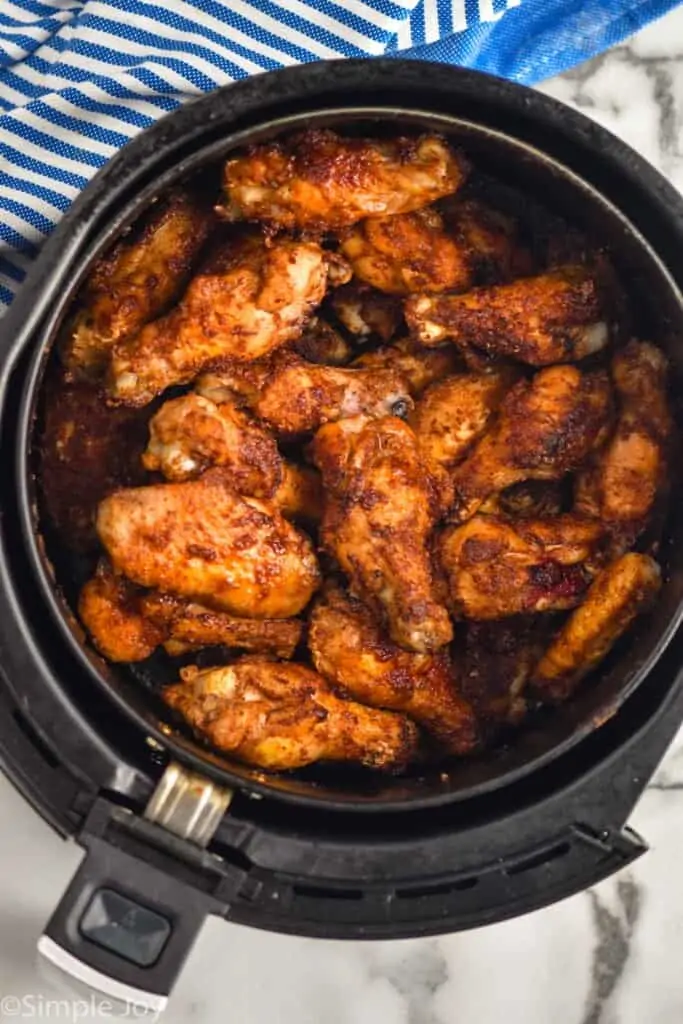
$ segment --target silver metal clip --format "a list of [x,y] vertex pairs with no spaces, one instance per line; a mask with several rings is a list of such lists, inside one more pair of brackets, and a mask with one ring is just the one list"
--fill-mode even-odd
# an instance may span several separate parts
[[215,833],[233,797],[233,791],[219,786],[204,776],[190,772],[177,762],[170,762],[149,801],[144,813],[145,818],[167,829],[176,835],[192,842],[201,847],[206,847]]

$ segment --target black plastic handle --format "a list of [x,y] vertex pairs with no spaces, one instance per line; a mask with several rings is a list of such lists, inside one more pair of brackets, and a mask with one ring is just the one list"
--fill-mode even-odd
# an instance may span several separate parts
[[[212,856],[186,842],[167,835],[157,827],[103,802],[94,817],[98,835],[87,831],[79,837],[87,852],[38,943],[39,952],[57,967],[110,998],[155,1014],[163,1010],[177,977],[208,914],[225,915],[228,906],[219,894],[226,880],[221,870],[205,870]],[[145,836],[135,836],[141,829]]]

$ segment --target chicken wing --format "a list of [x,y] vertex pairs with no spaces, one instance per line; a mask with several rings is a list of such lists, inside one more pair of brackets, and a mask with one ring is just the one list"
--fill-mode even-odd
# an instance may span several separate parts
[[310,621],[308,641],[315,669],[356,699],[371,706],[404,711],[436,737],[448,752],[462,754],[475,748],[478,740],[476,721],[470,705],[458,695],[453,685],[453,671],[447,651],[432,654],[408,652],[394,644],[375,621],[362,603],[348,596],[338,587],[330,586],[316,603]]
[[287,350],[279,350],[269,357],[251,362],[242,362],[235,360],[222,360],[218,371],[202,373],[194,383],[194,392],[218,405],[224,402],[235,402],[253,409],[267,380],[273,372],[282,365],[286,365],[291,360],[299,363],[299,357]]
[[143,405],[170,386],[189,382],[212,363],[230,358],[248,361],[260,358],[299,335],[308,317],[323,298],[326,286],[328,261],[325,252],[315,243],[282,238],[269,242],[257,234],[248,234],[220,245],[192,281],[181,302],[171,313],[149,324],[136,336],[115,346],[108,381],[108,387],[112,401],[130,405]]
[[312,129],[279,141],[254,146],[244,155],[228,160],[224,178],[226,202],[222,212],[227,218],[263,221],[282,227],[330,230],[348,226],[368,216],[376,217],[413,211],[457,190],[464,181],[467,170],[464,159],[450,150],[446,142],[436,135],[388,140],[345,138],[328,129]]
[[458,246],[468,271],[470,279],[474,284],[496,284],[532,274],[534,269],[532,254],[519,241],[518,225],[515,219],[477,199],[462,199],[457,195],[452,199],[448,199],[442,204],[444,224]]
[[116,574],[105,560],[101,560],[94,575],[82,588],[78,603],[78,615],[86,628],[95,646],[104,657],[113,662],[136,662],[148,658],[165,638],[166,630],[144,616],[140,604],[141,590],[124,577]]
[[318,317],[313,317],[306,326],[301,336],[294,342],[293,347],[297,354],[309,362],[317,364],[335,366],[343,366],[351,362],[354,356],[353,346],[343,337],[341,333],[324,320]]
[[283,518],[272,505],[241,496],[231,489],[222,470],[211,470],[195,481],[115,491],[98,506],[97,531],[116,571],[141,585],[188,598],[213,608],[249,618],[286,618],[296,615],[305,607],[319,583],[319,569],[310,541]]
[[375,369],[369,370],[318,366],[301,361],[276,370],[268,379],[255,406],[258,416],[285,438],[313,432],[326,423],[360,415],[375,417],[406,414],[413,404],[406,382],[400,373],[392,369]]
[[595,453],[590,463],[576,478],[575,507],[581,513],[597,517],[611,529],[618,549],[623,551],[630,547],[645,528],[658,500],[662,497],[666,487],[667,456],[673,429],[673,423],[667,399],[667,360],[661,350],[650,344],[632,341],[614,357],[612,374],[618,401],[618,415],[615,433],[605,446]]
[[282,482],[283,476],[282,459],[272,436],[232,402],[222,402],[219,406],[197,394],[189,393],[165,403],[149,422],[150,439],[142,462],[149,471],[160,471],[169,481],[182,481],[195,478],[212,465],[225,467],[233,488],[240,494],[263,498],[271,497]]
[[331,307],[338,320],[350,334],[363,341],[375,336],[385,342],[390,341],[396,334],[403,321],[403,312],[400,300],[394,296],[383,293],[363,283],[352,281],[351,283],[336,289],[331,298]]
[[419,397],[428,386],[462,368],[462,362],[455,347],[448,345],[432,349],[425,349],[408,338],[403,338],[388,346],[384,346],[362,355],[353,362],[352,367],[366,369],[392,369],[400,373],[406,382],[413,397]]
[[311,446],[313,460],[322,473],[327,497],[321,532],[322,545],[333,555],[349,578],[352,591],[386,621],[392,639],[406,649],[421,652],[434,651],[451,641],[452,629],[447,610],[438,602],[428,546],[434,521],[435,503],[432,481],[426,472],[414,432],[401,420],[391,417],[370,421],[361,417],[324,426],[316,435]]
[[560,701],[569,697],[584,677],[604,659],[616,642],[627,630],[637,616],[652,604],[661,586],[661,572],[656,562],[648,556],[636,553],[628,553],[610,564],[597,576],[580,607],[575,610],[558,633],[534,670],[532,684],[536,693],[545,700]]
[[397,295],[407,295],[413,292],[436,293],[447,291],[466,291],[472,283],[467,260],[453,239],[445,232],[441,216],[432,207],[410,213],[393,216],[367,219],[349,229],[342,237],[340,248],[351,264],[355,277],[381,291]]
[[558,269],[541,275],[487,288],[479,288],[462,295],[431,296],[424,294],[411,296],[405,303],[405,316],[411,330],[420,342],[427,346],[438,345],[447,340],[483,351],[486,355],[507,357],[535,366],[580,360],[601,350],[609,341],[609,329],[596,274],[583,267],[577,266]]
[[600,563],[605,532],[598,522],[569,515],[560,515],[544,520],[510,520],[497,516],[476,516],[463,526],[447,528],[440,537],[439,548],[441,563],[447,577],[451,609],[456,616],[479,620],[499,619],[514,615],[574,608],[580,601]]
[[351,761],[376,769],[397,770],[405,766],[417,749],[419,737],[417,727],[403,715],[370,708],[337,697],[322,677],[303,665],[249,658],[228,666],[202,670],[192,666],[181,671],[182,682],[165,688],[163,697],[167,704],[181,714],[192,728],[216,748],[252,765],[275,771],[293,770],[320,761]]
[[502,401],[497,419],[490,431],[478,441],[469,456],[454,470],[455,500],[452,518],[463,522],[476,512],[487,497],[523,480],[553,480],[575,470],[606,437],[611,415],[611,391],[607,374],[601,371],[583,373],[574,366],[547,367],[529,380],[523,380],[514,385]]
[[94,518],[99,501],[114,489],[123,485],[144,483],[145,476],[140,459],[146,440],[146,423],[139,410],[121,409],[107,409],[96,384],[85,382],[68,383],[61,374],[48,379],[45,389],[44,423],[40,448],[40,484],[47,514],[58,533],[61,541],[74,550],[85,551],[97,546]]
[[153,206],[149,217],[126,236],[104,257],[97,263],[81,294],[79,307],[73,319],[69,321],[60,343],[62,359],[68,369],[77,375],[98,376],[105,368],[114,345],[139,331],[147,322],[160,315],[181,293],[188,279],[193,265],[209,235],[213,222],[210,206],[180,187]]

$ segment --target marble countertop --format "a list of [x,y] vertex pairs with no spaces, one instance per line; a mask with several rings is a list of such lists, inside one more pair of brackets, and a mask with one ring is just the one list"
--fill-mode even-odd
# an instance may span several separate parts
[[[589,891],[547,909],[507,923],[447,937],[372,943],[317,941],[267,934],[213,920],[206,925],[179,981],[164,1019],[170,1024],[196,1020],[211,1024],[457,1024],[546,1024],[554,1019],[562,1024],[679,1024],[683,1019],[683,982],[679,943],[683,943],[683,890],[679,859],[683,841],[683,737],[681,733],[634,812],[631,823],[652,847],[634,866]],[[106,1013],[51,1006],[46,1001],[64,996],[36,968],[35,942],[80,859],[80,851],[72,844],[61,842],[0,776],[0,1020],[25,1017],[73,1019],[76,1013],[81,1024],[102,1020]],[[546,92],[581,109],[630,143],[683,189],[683,8],[678,9],[622,45],[542,87]],[[2,996],[33,997],[20,1012]]]

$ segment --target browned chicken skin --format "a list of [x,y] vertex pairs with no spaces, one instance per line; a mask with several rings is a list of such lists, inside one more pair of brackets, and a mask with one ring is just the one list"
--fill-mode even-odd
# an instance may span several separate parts
[[471,277],[466,259],[454,241],[444,230],[442,217],[434,209],[429,208],[396,216],[366,219],[347,231],[341,239],[341,250],[351,264],[356,278],[384,292],[397,295],[407,295],[413,292],[437,293],[445,291],[465,291],[471,284]]
[[658,565],[651,557],[636,553],[628,553],[610,564],[597,576],[580,607],[575,610],[558,633],[534,670],[532,684],[536,693],[544,699],[555,701],[563,700],[570,696],[583,678],[603,659],[640,613],[651,605],[661,586],[661,573]]
[[271,499],[285,518],[304,521],[309,524],[316,524],[321,520],[324,504],[324,495],[321,476],[316,470],[308,466],[302,466],[284,461],[282,481]]
[[348,596],[339,587],[329,587],[314,606],[309,627],[309,645],[315,667],[321,674],[365,704],[405,712],[432,733],[449,752],[463,754],[477,746],[478,736],[475,717],[469,704],[459,696],[453,685],[450,658],[445,650],[433,654],[408,652],[391,641],[361,602]]
[[147,325],[139,334],[115,347],[108,383],[109,392],[114,401],[130,405],[142,405],[170,386],[189,382],[213,362],[230,358],[248,361],[259,359],[299,335],[308,317],[323,298],[327,280],[328,259],[317,243],[280,238],[270,243],[260,235],[248,234],[224,243],[215,250],[201,271],[195,276],[178,306],[166,316]]
[[300,337],[294,342],[293,347],[297,354],[309,362],[317,364],[335,366],[343,366],[351,362],[354,356],[354,348],[337,330],[324,320],[318,317],[313,317],[306,326]]
[[413,405],[406,383],[401,374],[391,369],[368,370],[319,366],[301,361],[276,370],[268,379],[255,406],[256,413],[280,435],[287,437],[313,432],[326,423],[360,415],[380,417],[399,413],[403,416]]
[[104,370],[114,345],[139,331],[148,321],[160,315],[181,292],[186,283],[193,265],[210,231],[213,222],[210,206],[180,187],[154,205],[141,229],[134,229],[97,263],[82,292],[81,307],[68,325],[60,346],[63,360],[68,369],[78,375],[97,376]]
[[215,747],[255,766],[276,771],[292,770],[320,761],[349,761],[384,770],[399,770],[415,755],[419,737],[417,727],[404,716],[340,699],[321,676],[303,665],[249,658],[227,666],[204,670],[193,667],[181,670],[182,682],[166,688],[162,697],[202,736]]
[[618,401],[618,415],[615,433],[605,446],[595,453],[589,464],[579,474],[576,481],[575,506],[579,512],[599,518],[613,532],[617,549],[624,550],[634,542],[646,526],[658,499],[665,492],[667,456],[673,430],[673,423],[667,399],[667,360],[662,351],[650,344],[632,341],[613,359],[612,374]]
[[319,583],[319,569],[310,541],[279,514],[273,505],[238,495],[229,485],[222,470],[211,470],[195,481],[175,484],[162,484],[116,491],[100,504],[97,517],[97,531],[115,569],[139,585],[182,596],[222,611],[250,618],[285,618],[296,615],[305,607]]
[[545,368],[528,381],[523,380],[514,385],[502,401],[497,419],[490,431],[481,438],[465,461],[453,473],[456,498],[453,513],[455,520],[464,521],[476,512],[486,498],[520,481],[558,479],[577,468],[606,435],[611,413],[611,391],[607,375],[601,371],[583,373],[575,367],[566,365]]
[[345,138],[328,129],[312,129],[286,139],[252,147],[245,155],[228,160],[225,169],[226,204],[222,211],[227,218],[263,221],[287,228],[333,229],[351,225],[367,216],[378,217],[417,210],[458,189],[466,176],[466,165],[439,136],[425,135],[417,139],[401,138],[386,140]]
[[390,341],[397,333],[403,321],[403,312],[400,298],[386,294],[363,283],[354,281],[336,289],[331,299],[332,310],[345,329],[362,343],[375,336],[385,342]]
[[455,348],[449,345],[431,349],[425,349],[408,338],[403,338],[388,346],[384,346],[362,355],[353,362],[352,367],[366,369],[394,369],[403,377],[413,397],[418,397],[433,383],[462,368],[462,362]]
[[463,199],[458,196],[443,202],[443,219],[447,229],[458,246],[469,272],[470,278],[475,284],[493,284],[532,274],[534,269],[531,253],[518,241],[518,226],[514,219],[477,199]]
[[104,657],[114,662],[135,662],[147,659],[164,640],[167,631],[143,615],[140,605],[141,591],[124,577],[116,574],[105,560],[101,560],[93,577],[84,585],[79,596],[78,613],[96,647]]
[[251,362],[240,362],[236,360],[226,360],[221,362],[220,369],[200,375],[194,383],[194,391],[218,405],[224,402],[235,402],[253,409],[269,377],[276,369],[292,360],[298,361],[298,357],[287,351],[279,350],[269,357]]
[[211,466],[222,466],[228,471],[231,484],[238,493],[263,498],[271,497],[283,479],[282,460],[275,441],[269,433],[232,402],[223,402],[219,406],[195,393],[189,393],[165,403],[149,422],[150,440],[142,462],[149,471],[160,471],[169,481],[182,481],[195,478]]
[[311,445],[313,460],[322,473],[327,497],[321,532],[322,545],[333,555],[349,578],[352,591],[386,621],[392,640],[408,650],[428,653],[445,645],[452,639],[452,627],[446,610],[437,599],[428,546],[434,519],[435,502],[432,482],[425,470],[414,433],[403,421],[392,417],[371,421],[361,417],[322,427]]
[[447,340],[480,350],[489,355],[511,358],[536,366],[580,360],[604,348],[610,337],[596,276],[585,267],[568,267],[501,285],[479,288],[462,295],[431,296],[424,294],[411,296],[405,303],[405,316],[411,330],[421,343],[428,346],[441,344]]
[[559,515],[543,520],[509,520],[502,517],[479,515],[461,527],[449,527],[442,534],[439,544],[441,564],[447,576],[451,607],[455,615],[477,620],[499,619],[514,615],[560,610],[574,607],[580,602],[600,561],[604,530],[598,522],[569,515]]

